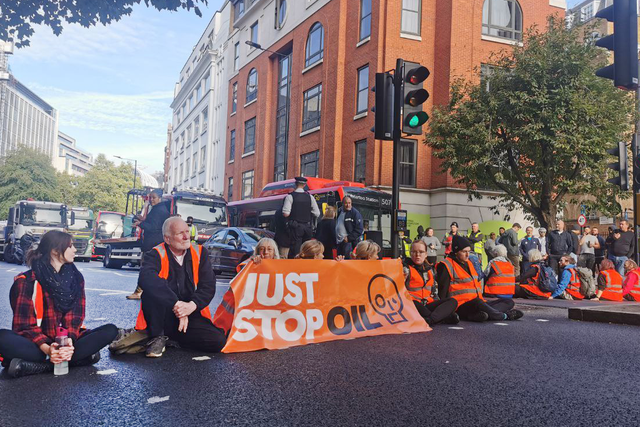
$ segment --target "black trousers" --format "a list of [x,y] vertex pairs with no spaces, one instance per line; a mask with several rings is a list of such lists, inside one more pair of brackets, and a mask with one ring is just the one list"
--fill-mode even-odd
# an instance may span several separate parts
[[338,243],[337,251],[338,255],[342,255],[347,259],[351,259],[351,257],[353,250],[353,243],[349,241],[350,242],[343,242],[345,241]]
[[427,260],[431,265],[435,265],[437,261],[437,255],[433,255],[435,256],[427,256]]
[[161,336],[167,336],[172,340],[177,341],[181,347],[206,352],[214,353],[219,352],[224,346],[226,342],[226,338],[224,332],[220,329],[214,326],[210,320],[204,317],[197,311],[190,315],[186,333],[178,332],[179,320],[175,316],[171,309],[167,309],[159,305],[150,296],[144,297],[148,292],[143,292],[142,297],[142,309],[147,324],[147,328],[150,338]]
[[457,311],[462,320],[467,320],[479,312],[484,312],[489,316],[489,320],[504,320],[504,313],[512,309],[515,304],[513,300],[509,298],[501,298],[491,301],[484,301],[478,297],[474,299],[466,302],[458,307]]
[[[11,330],[3,329],[0,332],[0,353],[4,359],[4,364],[8,363],[11,359],[17,358],[32,362],[45,362],[46,356],[34,342],[22,336]],[[73,344],[75,350],[71,360],[71,363],[82,360],[98,352],[111,343],[118,333],[118,328],[112,324],[106,324],[95,329],[89,330],[80,336]]]
[[309,240],[313,239],[313,231],[311,225],[308,223],[300,223],[292,220],[288,222],[291,244],[290,249],[290,258],[294,257],[300,252],[300,248],[303,243]]
[[593,271],[593,270],[595,263],[595,255],[593,254],[582,254],[578,256],[578,267],[585,267],[588,269]]
[[555,255],[549,254],[548,257],[548,264],[551,269],[559,276],[561,273],[559,265],[559,260],[561,259],[562,255]]
[[422,317],[432,325],[439,323],[453,314],[456,310],[458,303],[454,298],[447,298],[442,300],[436,300],[425,305],[420,302],[413,300],[417,310]]

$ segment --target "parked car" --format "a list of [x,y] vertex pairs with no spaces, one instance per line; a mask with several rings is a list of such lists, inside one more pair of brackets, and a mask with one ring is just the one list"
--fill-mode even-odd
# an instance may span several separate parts
[[255,247],[260,239],[266,237],[273,238],[275,234],[269,231],[257,228],[239,227],[229,227],[216,230],[208,240],[204,243],[204,247],[208,250],[213,268],[216,273],[223,272],[230,272],[235,273],[237,265],[249,257],[253,252]]

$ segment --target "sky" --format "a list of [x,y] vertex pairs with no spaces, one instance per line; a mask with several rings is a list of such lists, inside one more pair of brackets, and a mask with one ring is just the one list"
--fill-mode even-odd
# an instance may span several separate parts
[[75,138],[78,146],[94,155],[104,152],[111,161],[119,162],[114,155],[137,160],[139,168],[149,173],[163,170],[164,153],[167,137],[167,125],[171,122],[173,90],[182,68],[214,13],[222,4],[224,0],[209,0],[209,6],[199,5],[204,17],[200,18],[192,11],[162,12],[139,5],[134,7],[133,13],[110,25],[85,28],[75,25],[66,24],[61,35],[57,38],[48,27],[36,26],[30,46],[15,50],[9,61],[13,75],[43,99],[59,111],[59,130]]

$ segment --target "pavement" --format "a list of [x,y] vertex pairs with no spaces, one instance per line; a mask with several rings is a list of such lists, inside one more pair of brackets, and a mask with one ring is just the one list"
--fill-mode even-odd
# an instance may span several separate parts
[[[568,320],[566,308],[518,303],[526,317],[513,322],[462,323],[456,326],[437,325],[432,332],[339,341],[280,350],[224,355],[210,355],[170,348],[161,359],[148,359],[140,355],[113,357],[103,349],[102,360],[92,367],[75,368],[61,378],[49,374],[13,379],[0,374],[0,427],[37,426],[246,426],[321,426],[325,425],[410,426],[582,426],[587,425],[640,426],[638,346],[640,327]],[[124,296],[135,288],[137,270],[106,271],[97,263],[79,264],[87,283],[87,320],[89,327],[111,322],[121,326],[133,326],[139,302],[124,300]],[[11,281],[20,268],[0,262],[0,328],[10,327],[12,317],[7,298]],[[220,300],[227,285],[220,282],[216,301]]]

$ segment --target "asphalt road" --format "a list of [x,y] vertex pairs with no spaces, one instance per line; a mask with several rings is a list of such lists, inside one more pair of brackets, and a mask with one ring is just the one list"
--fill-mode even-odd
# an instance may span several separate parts
[[[462,323],[455,329],[442,325],[428,333],[388,336],[333,342],[281,350],[227,355],[212,355],[206,360],[193,360],[203,354],[170,348],[161,359],[148,359],[140,355],[112,357],[103,349],[102,360],[94,366],[72,369],[67,376],[39,375],[14,380],[0,374],[0,426],[149,426],[261,425],[476,426],[636,426],[640,425],[638,349],[640,327],[568,321],[566,309],[529,307],[520,321],[477,324]],[[108,322],[129,327],[134,323],[139,303],[123,299],[135,286],[137,270],[108,271],[93,263],[78,265],[85,275],[87,291],[87,326],[92,327]],[[7,296],[14,275],[21,271],[18,267],[0,262],[0,327],[9,328],[12,320]],[[221,282],[214,307],[227,286]]]

